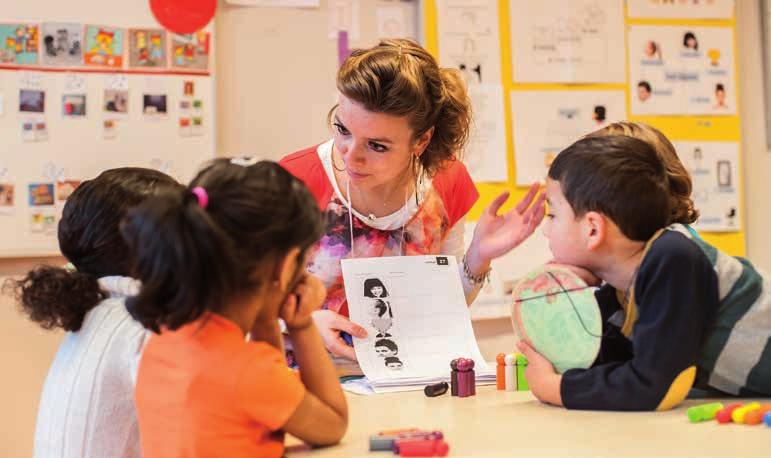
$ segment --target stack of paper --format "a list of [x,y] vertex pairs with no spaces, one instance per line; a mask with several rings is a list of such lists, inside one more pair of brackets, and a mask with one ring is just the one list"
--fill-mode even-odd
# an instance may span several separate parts
[[423,389],[424,385],[450,380],[450,361],[462,357],[474,360],[477,384],[493,383],[495,379],[495,368],[488,365],[481,355],[473,331],[456,260],[451,256],[406,256],[393,257],[342,260],[342,268],[351,320],[364,326],[368,332],[368,338],[354,340],[354,348],[361,368],[366,378],[349,385],[350,391],[365,392],[370,389],[376,393]]

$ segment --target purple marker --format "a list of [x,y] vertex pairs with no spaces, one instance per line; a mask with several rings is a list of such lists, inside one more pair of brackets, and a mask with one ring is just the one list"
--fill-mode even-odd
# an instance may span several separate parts
[[345,30],[339,30],[338,33],[338,55],[339,65],[341,66],[348,57],[350,53],[349,47],[348,32]]

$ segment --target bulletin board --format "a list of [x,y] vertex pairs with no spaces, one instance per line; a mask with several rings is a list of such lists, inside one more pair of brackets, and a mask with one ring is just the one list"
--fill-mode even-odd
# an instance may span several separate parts
[[[575,90],[598,91],[623,91],[624,119],[646,123],[658,128],[677,145],[687,145],[691,142],[731,142],[739,149],[737,161],[741,162],[741,138],[739,109],[736,105],[729,115],[633,115],[630,73],[630,58],[628,50],[621,58],[625,60],[625,68],[620,81],[591,83],[527,82],[515,82],[512,54],[510,14],[510,0],[497,0],[500,47],[500,70],[503,87],[503,100],[506,131],[505,139],[508,174],[505,182],[476,183],[482,197],[469,214],[469,220],[476,220],[483,209],[502,191],[510,191],[514,198],[509,200],[509,207],[524,195],[526,187],[517,185],[517,164],[515,160],[515,135],[527,136],[527,132],[517,133],[512,130],[512,96],[527,91],[540,91],[557,96]],[[735,34],[736,23],[732,4],[729,17],[702,19],[683,19],[664,14],[657,18],[639,14],[631,18],[625,1],[617,0],[622,11],[624,40],[628,41],[631,28],[638,26],[682,26],[699,30],[713,28],[729,29],[732,36],[733,56],[737,56]],[[743,204],[741,168],[740,164],[734,164],[736,176],[733,185],[738,193],[738,214],[736,229],[719,232],[701,231],[702,236],[710,243],[732,255],[743,256],[745,252],[745,233],[742,227]],[[424,0],[423,7],[424,43],[429,51],[438,57],[442,45],[439,41],[438,24],[438,0]],[[548,249],[542,241],[536,248],[524,251],[525,265],[532,254],[537,259],[549,259]],[[734,59],[733,90],[732,103],[738,104],[738,69]],[[532,8],[521,8],[516,12],[525,22]],[[518,249],[506,258],[523,257]]]
[[0,26],[0,140],[0,257],[30,257],[59,255],[56,229],[66,198],[82,180],[88,179],[109,168],[132,166],[155,168],[182,180],[189,180],[201,164],[215,155],[213,27],[189,36],[176,36],[162,29],[153,16],[147,1],[109,2],[94,0],[76,0],[65,2],[34,0],[15,3],[13,8],[5,11]]

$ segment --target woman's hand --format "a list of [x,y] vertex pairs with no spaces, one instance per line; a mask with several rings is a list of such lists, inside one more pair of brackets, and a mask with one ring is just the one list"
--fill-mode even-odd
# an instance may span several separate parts
[[519,351],[522,352],[527,359],[528,363],[525,375],[530,389],[534,396],[543,402],[554,405],[562,406],[561,393],[561,375],[557,374],[552,364],[528,344],[524,341],[520,340],[517,344]]
[[502,215],[498,215],[498,211],[508,199],[509,195],[507,191],[498,196],[487,208],[480,217],[475,229],[473,238],[467,254],[467,263],[472,274],[478,275],[488,270],[490,261],[503,255],[519,245],[532,234],[544,217],[545,211],[545,193],[538,193],[541,187],[539,183],[533,183],[528,192],[515,208]]
[[356,356],[353,347],[347,345],[340,335],[340,331],[344,331],[354,337],[361,338],[367,337],[367,331],[361,326],[351,321],[346,317],[338,313],[331,310],[318,310],[313,313],[313,320],[320,333],[326,347],[333,355],[343,357],[351,360],[356,361]]

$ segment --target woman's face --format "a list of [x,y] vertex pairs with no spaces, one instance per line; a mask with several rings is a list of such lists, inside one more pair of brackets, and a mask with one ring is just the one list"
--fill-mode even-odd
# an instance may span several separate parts
[[373,297],[381,297],[383,293],[383,287],[381,286],[373,286],[370,291]]
[[422,154],[430,140],[430,133],[426,133],[416,140],[406,117],[368,111],[358,103],[341,94],[338,99],[339,105],[333,116],[334,142],[336,148],[343,160],[348,178],[358,188],[368,190],[399,182],[411,171],[413,158]]
[[686,40],[686,47],[689,49],[696,49],[696,39],[692,37],[688,37]]

